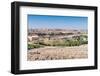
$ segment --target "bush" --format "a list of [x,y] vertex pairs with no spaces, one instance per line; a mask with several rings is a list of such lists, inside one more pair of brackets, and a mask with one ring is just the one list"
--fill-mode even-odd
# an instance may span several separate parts
[[88,44],[88,41],[81,41],[81,45],[84,44]]
[[80,41],[78,40],[73,39],[69,40],[66,40],[65,43],[66,46],[79,46],[80,45]]
[[43,45],[37,44],[28,44],[28,49],[31,49],[43,47]]

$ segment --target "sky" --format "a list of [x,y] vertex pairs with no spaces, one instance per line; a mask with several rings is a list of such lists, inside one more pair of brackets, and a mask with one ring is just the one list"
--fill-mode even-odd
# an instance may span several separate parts
[[60,16],[46,15],[28,15],[28,28],[31,28],[36,29],[34,28],[39,29],[43,28],[42,29],[44,28],[51,29],[87,29],[88,25],[88,17],[76,16]]

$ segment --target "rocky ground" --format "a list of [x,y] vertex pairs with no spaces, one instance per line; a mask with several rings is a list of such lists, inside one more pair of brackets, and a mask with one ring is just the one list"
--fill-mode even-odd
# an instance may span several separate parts
[[28,50],[27,55],[27,59],[28,61],[43,60],[56,60],[60,59],[58,60],[63,59],[75,59],[88,58],[88,49],[87,45],[81,45],[81,46],[67,47],[58,47],[46,46],[48,47],[34,49]]

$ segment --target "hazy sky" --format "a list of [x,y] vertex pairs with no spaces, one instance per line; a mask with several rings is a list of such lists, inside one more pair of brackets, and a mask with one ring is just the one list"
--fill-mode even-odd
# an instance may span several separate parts
[[68,29],[87,29],[88,23],[88,17],[76,16],[57,16],[43,15],[28,15],[28,27],[31,28],[49,28],[53,29],[53,28]]

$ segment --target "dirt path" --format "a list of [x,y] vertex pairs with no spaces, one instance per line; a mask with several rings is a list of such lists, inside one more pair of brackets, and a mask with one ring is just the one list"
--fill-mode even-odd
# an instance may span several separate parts
[[29,61],[40,60],[51,60],[66,59],[74,59],[87,58],[88,56],[87,52],[88,54],[88,50],[87,45],[81,45],[81,46],[67,47],[52,47],[52,46],[41,48],[28,50],[27,60]]

